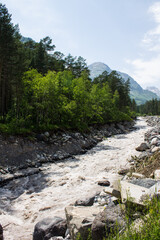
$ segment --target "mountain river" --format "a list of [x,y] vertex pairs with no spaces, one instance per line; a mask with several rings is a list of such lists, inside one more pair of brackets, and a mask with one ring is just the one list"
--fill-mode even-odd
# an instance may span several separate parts
[[65,217],[64,208],[71,203],[73,203],[78,199],[92,195],[97,191],[101,191],[104,187],[100,186],[96,183],[100,180],[107,179],[112,183],[119,170],[130,166],[129,160],[133,156],[141,154],[134,149],[144,140],[144,134],[149,128],[143,118],[137,120],[136,125],[137,129],[126,134],[121,134],[105,139],[96,146],[83,155],[78,155],[73,158],[69,158],[64,161],[59,161],[55,163],[43,165],[41,172],[31,176],[13,180],[8,184],[2,188],[0,188],[0,222],[4,228],[4,236],[5,240],[31,240],[35,224],[44,218],[58,216]]

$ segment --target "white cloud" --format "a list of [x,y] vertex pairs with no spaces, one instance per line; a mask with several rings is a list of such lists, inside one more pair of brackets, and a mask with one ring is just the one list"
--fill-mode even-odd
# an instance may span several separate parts
[[160,23],[160,2],[155,2],[151,7],[150,5],[149,11],[152,15],[153,13],[153,15],[155,22]]
[[[155,2],[154,4],[149,7],[148,13],[151,14],[153,20],[156,25],[154,28],[145,33],[143,38],[142,41],[143,51],[143,55],[136,59],[132,60],[130,59],[126,60],[127,65],[128,64],[130,71],[129,71],[131,75],[141,86],[145,88],[145,87],[153,85],[159,87],[160,89],[160,2]],[[145,58],[143,57],[146,56]]]
[[128,65],[129,63],[132,67],[132,77],[141,84],[144,88],[148,86],[154,85],[158,87],[160,87],[160,55],[159,55],[155,58],[151,58],[150,60],[136,59],[132,61],[130,60],[127,61]]
[[151,5],[148,11],[148,12],[152,17],[156,25],[156,27],[152,29],[145,33],[144,38],[142,40],[142,44],[150,51],[160,51],[160,2],[156,2],[152,5]]

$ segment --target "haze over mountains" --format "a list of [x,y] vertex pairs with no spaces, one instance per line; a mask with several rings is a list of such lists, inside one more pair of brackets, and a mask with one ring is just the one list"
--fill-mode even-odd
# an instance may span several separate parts
[[[149,88],[146,90],[143,89],[132,77],[125,73],[117,71],[117,72],[126,82],[129,78],[130,82],[130,87],[131,87],[130,91],[130,95],[132,99],[136,99],[135,100],[138,105],[145,103],[145,102],[154,98],[159,98],[158,93],[158,92],[159,91],[159,95],[160,93],[159,89],[158,91],[157,91],[156,92],[155,87]],[[92,64],[88,66],[88,67],[90,71],[90,75],[92,79],[93,79],[101,74],[105,71],[106,71],[109,73],[113,72],[111,71],[113,70],[109,68],[108,65],[105,64],[100,62],[96,62]]]
[[160,90],[157,88],[153,86],[149,86],[151,87],[147,87],[146,89],[153,92],[159,97],[160,97]]

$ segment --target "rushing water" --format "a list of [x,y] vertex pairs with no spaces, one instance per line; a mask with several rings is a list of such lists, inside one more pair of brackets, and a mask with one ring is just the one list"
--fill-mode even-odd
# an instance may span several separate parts
[[128,161],[132,156],[140,154],[135,149],[144,139],[144,134],[149,128],[144,119],[139,119],[136,124],[137,130],[131,132],[127,134],[114,136],[103,141],[83,155],[79,155],[74,158],[70,158],[65,161],[60,161],[54,164],[49,164],[43,165],[41,172],[32,176],[14,180],[4,187],[0,189],[0,213],[1,211],[0,222],[4,228],[4,236],[6,240],[31,240],[35,224],[44,218],[57,216],[64,217],[64,208],[71,203],[75,202],[76,200],[89,195],[103,189],[103,187],[97,185],[97,181],[100,180],[107,179],[112,182],[119,169],[130,167]]

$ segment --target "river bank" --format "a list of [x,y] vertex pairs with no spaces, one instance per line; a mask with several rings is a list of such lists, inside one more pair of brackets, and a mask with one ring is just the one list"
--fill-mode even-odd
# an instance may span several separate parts
[[93,148],[82,155],[78,155],[67,159],[66,161],[60,160],[54,163],[46,163],[41,166],[41,171],[30,176],[14,179],[2,188],[0,190],[1,197],[0,206],[1,211],[0,220],[2,226],[6,226],[4,229],[4,237],[8,240],[21,240],[31,240],[35,224],[44,218],[58,216],[65,217],[64,208],[68,205],[83,197],[83,198],[94,194],[98,191],[102,191],[103,187],[97,184],[99,180],[108,180],[112,183],[119,170],[130,166],[130,162],[131,156],[137,155],[141,154],[134,149],[144,140],[144,134],[149,128],[144,119],[139,119],[136,123],[135,130],[124,134],[120,134],[106,139],[99,143]]

